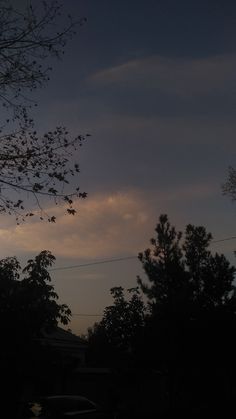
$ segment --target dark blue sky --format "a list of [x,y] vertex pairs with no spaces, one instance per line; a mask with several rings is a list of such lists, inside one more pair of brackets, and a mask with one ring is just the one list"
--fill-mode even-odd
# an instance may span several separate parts
[[[164,1],[70,0],[66,0],[62,22],[68,13],[80,17],[86,16],[88,20],[68,46],[63,62],[55,62],[51,80],[46,88],[37,93],[39,104],[36,116],[40,130],[47,130],[64,123],[73,134],[88,132],[92,134],[80,152],[81,174],[78,181],[88,193],[88,198],[79,208],[78,218],[70,219],[58,214],[58,224],[44,227],[36,222],[29,226],[1,226],[5,255],[21,253],[23,257],[31,256],[46,247],[57,256],[57,266],[71,265],[98,259],[134,255],[148,246],[160,213],[168,213],[172,222],[181,230],[188,223],[206,226],[216,239],[235,235],[236,208],[228,198],[222,196],[221,186],[225,179],[228,165],[235,165],[236,95],[236,3],[232,1]],[[140,263],[135,261],[64,271],[55,271],[53,279],[61,299],[70,305],[73,312],[82,313],[101,312],[109,302],[109,288],[114,285],[133,286],[140,271]],[[235,241],[216,244],[212,249],[223,252],[234,262]],[[94,318],[73,317],[72,328],[75,332],[85,331]]]
[[78,82],[89,74],[107,67],[118,65],[126,60],[141,59],[154,55],[160,55],[167,58],[195,59],[235,52],[236,38],[236,6],[234,1],[192,1],[158,0],[138,1],[126,0],[122,1],[100,0],[68,0],[64,9],[74,16],[85,17],[89,20],[85,27],[80,30],[79,36],[75,38],[68,49],[69,50],[61,70],[70,68],[70,73]]
[[88,1],[68,1],[68,10],[71,2],[71,10],[75,13],[86,16],[88,20],[89,33],[86,33],[86,44],[84,49],[95,52],[93,64],[96,68],[98,64],[97,59],[99,56],[104,66],[117,63],[125,57],[129,59],[157,54],[167,57],[182,57],[201,58],[211,55],[235,51],[235,2],[231,1],[204,0],[196,1],[155,0],[143,1],[118,1],[100,0]]

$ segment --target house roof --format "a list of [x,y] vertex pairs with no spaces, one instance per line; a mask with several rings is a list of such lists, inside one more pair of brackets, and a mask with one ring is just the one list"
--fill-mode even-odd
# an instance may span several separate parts
[[48,332],[46,331],[42,331],[42,333],[41,342],[45,344],[59,349],[70,350],[78,350],[78,349],[82,350],[87,348],[87,344],[86,341],[72,333],[63,329],[59,327],[55,327],[52,331]]

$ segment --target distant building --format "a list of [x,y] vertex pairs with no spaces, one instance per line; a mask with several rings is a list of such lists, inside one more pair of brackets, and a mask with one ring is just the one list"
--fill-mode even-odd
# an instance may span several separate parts
[[74,368],[79,367],[85,367],[85,357],[87,346],[86,341],[70,332],[63,329],[57,326],[53,331],[49,332],[43,332],[40,341],[43,345],[49,348],[50,350],[55,351],[55,353],[63,362],[63,364],[67,364],[74,365]]
[[66,394],[70,382],[73,376],[74,372],[78,367],[85,368],[85,360],[87,345],[86,341],[70,332],[56,326],[52,331],[48,332],[45,331],[41,332],[41,337],[36,340],[36,349],[38,341],[40,349],[33,354],[32,368],[25,371],[22,376],[22,380],[21,397],[24,399],[30,399],[32,396],[39,395]]

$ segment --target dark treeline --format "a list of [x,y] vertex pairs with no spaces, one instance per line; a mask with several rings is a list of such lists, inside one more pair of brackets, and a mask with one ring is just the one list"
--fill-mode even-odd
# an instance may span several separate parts
[[0,322],[1,338],[0,353],[1,395],[1,413],[4,418],[20,417],[20,402],[31,394],[34,386],[40,382],[40,378],[43,374],[49,377],[53,366],[57,361],[55,352],[51,352],[50,349],[41,345],[41,339],[45,331],[51,333],[59,323],[67,324],[71,313],[67,305],[57,303],[58,296],[54,290],[48,270],[56,258],[48,251],[43,251],[37,256],[28,262],[26,266],[22,271],[18,260],[14,257],[9,257],[0,261]]
[[[141,417],[147,417],[146,405],[152,402],[149,412],[173,409],[229,409],[235,394],[236,364],[235,360],[236,300],[234,281],[235,269],[222,254],[212,253],[209,249],[212,237],[203,227],[187,226],[183,235],[170,224],[167,215],[161,215],[149,248],[138,255],[147,277],[137,279],[137,287],[126,290],[119,286],[112,288],[113,304],[105,308],[102,320],[89,330],[86,367],[104,367],[111,372],[110,400],[112,409],[123,403],[123,413],[119,417],[130,417],[130,413],[141,413]],[[71,311],[65,304],[59,304],[48,270],[54,261],[54,256],[49,251],[42,251],[35,259],[29,260],[22,272],[16,258],[6,258],[0,262],[0,296],[1,324],[0,369],[3,387],[2,393],[3,397],[2,408],[5,417],[23,417],[18,409],[21,401],[35,394],[52,393],[58,373],[71,378],[76,370],[75,360],[42,344],[45,330],[49,334],[61,323],[68,324]]]
[[[104,310],[103,319],[88,331],[90,365],[107,366],[115,369],[124,368],[131,368],[135,371],[153,370],[158,371],[167,382],[168,402],[169,408],[202,408],[227,409],[233,400],[236,365],[235,359],[236,297],[234,282],[235,269],[222,254],[213,254],[209,249],[212,237],[204,228],[187,225],[184,235],[171,225],[166,215],[161,215],[155,230],[156,236],[151,239],[151,247],[138,255],[146,276],[146,280],[137,277],[137,288],[129,290],[129,296],[125,297],[125,290],[121,287],[112,288],[111,293],[114,299],[114,304]],[[142,300],[143,295],[147,301],[147,306]],[[155,396],[159,396],[157,387]]]

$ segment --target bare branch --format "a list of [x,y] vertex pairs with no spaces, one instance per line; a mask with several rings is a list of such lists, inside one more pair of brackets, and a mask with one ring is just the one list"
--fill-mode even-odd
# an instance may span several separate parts
[[[30,4],[23,12],[14,9],[10,4],[10,0],[2,0],[0,7],[0,100],[8,113],[12,110],[12,116],[8,116],[0,128],[0,212],[15,214],[17,221],[35,213],[34,211],[27,211],[23,202],[33,196],[42,219],[42,213],[46,214],[49,221],[55,221],[55,216],[49,216],[43,209],[41,202],[41,197],[47,197],[67,205],[67,213],[76,214],[73,205],[74,198],[86,198],[86,192],[80,192],[79,186],[72,186],[72,178],[78,177],[79,169],[79,164],[74,161],[76,151],[82,144],[86,136],[79,135],[72,139],[65,127],[59,126],[43,135],[38,135],[34,127],[34,122],[29,116],[29,112],[33,99],[27,96],[35,89],[44,85],[49,79],[51,68],[45,60],[51,56],[59,57],[63,55],[66,43],[75,34],[75,27],[84,23],[85,19],[75,21],[70,15],[64,27],[60,27],[60,16],[62,7],[57,0],[37,2],[37,9]],[[18,193],[24,196],[19,200]],[[11,131],[7,132],[7,125]]]

